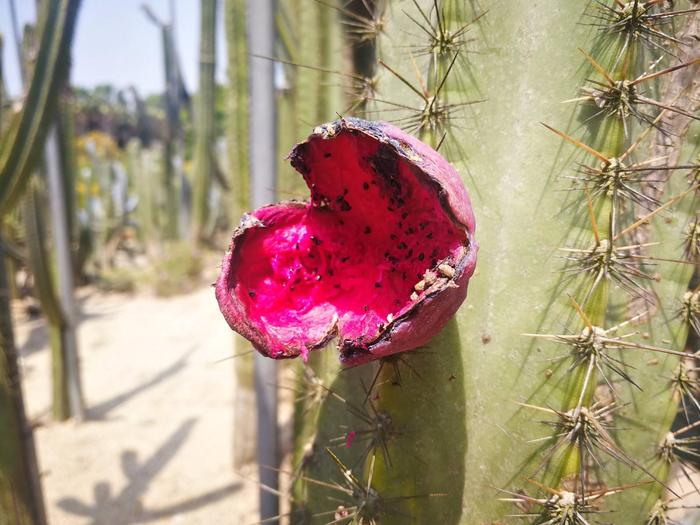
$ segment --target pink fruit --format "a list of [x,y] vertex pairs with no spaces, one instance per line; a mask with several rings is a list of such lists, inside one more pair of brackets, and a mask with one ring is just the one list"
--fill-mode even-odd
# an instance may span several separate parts
[[307,141],[296,146],[289,155],[292,165],[302,174],[311,191],[311,202],[285,202],[267,206],[245,215],[235,231],[216,284],[216,296],[221,310],[232,329],[247,338],[259,352],[276,359],[307,355],[337,338],[342,363],[356,364],[416,348],[428,342],[451,318],[466,297],[468,281],[475,268],[477,245],[473,237],[475,224],[469,198],[457,172],[439,153],[390,124],[347,118],[317,127]]

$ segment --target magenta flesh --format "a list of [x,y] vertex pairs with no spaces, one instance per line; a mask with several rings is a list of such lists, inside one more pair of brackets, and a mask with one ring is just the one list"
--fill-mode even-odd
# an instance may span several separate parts
[[476,262],[476,245],[473,239],[474,222],[469,199],[456,171],[436,152],[389,124],[346,119],[319,127],[307,141],[295,147],[289,156],[293,165],[302,174],[311,190],[310,203],[290,202],[264,207],[246,216],[234,235],[215,288],[220,307],[231,327],[249,339],[260,352],[272,358],[293,357],[321,347],[337,336],[343,363],[354,364],[424,345],[453,315],[466,296],[466,287]]

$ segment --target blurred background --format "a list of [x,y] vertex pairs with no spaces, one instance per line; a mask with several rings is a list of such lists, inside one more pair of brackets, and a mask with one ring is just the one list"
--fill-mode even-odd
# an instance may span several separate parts
[[[343,5],[310,0],[250,3],[247,17],[245,0],[0,0],[0,340],[2,347],[0,398],[0,453],[11,466],[0,474],[0,498],[16,515],[0,517],[0,524],[255,523],[260,519],[251,346],[235,338],[220,314],[211,288],[232,230],[250,203],[249,135],[251,122],[267,122],[258,151],[271,160],[257,186],[265,199],[306,197],[302,179],[287,166],[283,155],[318,123],[333,119],[351,105],[362,103],[336,68],[353,69],[351,49],[358,45],[356,17],[369,15],[375,4],[364,0]],[[281,404],[265,424],[280,431],[278,457],[287,457],[292,395],[280,389]],[[263,488],[276,514],[276,473]],[[252,114],[251,95],[261,101],[264,115]],[[275,386],[276,365],[272,365],[269,385]]]

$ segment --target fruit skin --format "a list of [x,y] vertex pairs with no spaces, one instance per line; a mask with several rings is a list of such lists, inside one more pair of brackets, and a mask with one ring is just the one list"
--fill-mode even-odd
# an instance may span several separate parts
[[[465,233],[465,242],[450,257],[450,267],[441,272],[436,269],[434,282],[409,307],[405,307],[374,334],[354,339],[340,339],[338,344],[341,362],[346,365],[356,365],[393,354],[413,349],[425,344],[444,327],[466,298],[468,282],[475,269],[478,246],[474,238],[475,221],[469,197],[458,173],[438,152],[390,124],[351,118],[346,118],[316,127],[308,140],[297,145],[289,155],[290,163],[303,175],[310,188],[312,183],[304,166],[303,157],[307,145],[314,141],[331,140],[341,134],[361,134],[388,148],[390,152],[416,168],[414,172],[430,187],[436,191],[441,208],[458,229]],[[247,233],[253,229],[265,227],[277,217],[310,207],[308,202],[289,201],[264,207],[244,216],[239,227],[234,231],[229,249],[223,260],[220,274],[215,285],[215,293],[221,310],[230,327],[248,339],[259,352],[274,359],[291,358],[325,346],[340,333],[335,323],[308,335],[311,344],[298,345],[294,344],[276,345],[272,335],[264,332],[249,319],[245,305],[233,290],[240,250]]]

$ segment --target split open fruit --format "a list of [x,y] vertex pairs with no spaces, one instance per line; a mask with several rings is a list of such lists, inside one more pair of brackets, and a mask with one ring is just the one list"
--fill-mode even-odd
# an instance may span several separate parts
[[467,284],[476,264],[477,245],[473,237],[475,224],[469,197],[456,170],[436,151],[390,124],[346,118],[315,128],[311,136],[292,150],[288,158],[304,178],[312,194],[309,202],[290,201],[266,206],[244,216],[231,241],[216,284],[216,296],[221,310],[231,328],[247,338],[259,352],[274,359],[304,356],[336,339],[343,364],[357,364],[420,347],[447,324],[467,295]]

